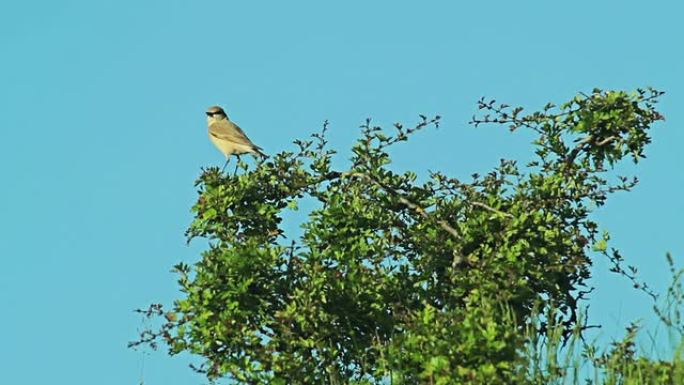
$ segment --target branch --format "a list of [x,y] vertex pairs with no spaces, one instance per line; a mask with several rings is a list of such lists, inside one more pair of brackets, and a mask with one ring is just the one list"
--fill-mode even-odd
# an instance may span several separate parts
[[469,202],[471,205],[479,207],[484,209],[498,214],[509,218],[514,218],[514,216],[508,213],[499,210],[483,203],[475,201],[471,201],[473,202]]
[[595,142],[596,136],[590,135],[580,141],[571,151],[568,155],[566,159],[566,163],[569,164],[573,163],[576,158],[582,150],[590,144],[594,144],[598,146],[603,146],[615,140],[620,138],[617,136],[610,136],[598,142]]
[[[334,172],[327,175],[335,178],[352,177],[364,179],[379,187],[398,198],[400,202],[414,211],[422,217],[428,220],[434,219],[422,207],[410,201],[400,194],[397,190],[378,181],[365,173],[357,172],[348,172],[342,173]],[[455,229],[444,220],[436,220],[436,222],[440,227],[451,235],[455,239],[459,240],[462,238],[456,229]]]
[[[399,201],[422,217],[427,220],[433,220],[445,231],[456,240],[461,240],[461,236],[456,229],[447,222],[443,220],[434,218],[423,208],[407,199],[400,193],[397,190],[378,181],[369,175],[361,172],[341,172],[333,171],[324,176],[319,182],[326,180],[340,179],[347,177],[363,179],[375,185],[385,191],[397,197]],[[452,266],[456,266],[462,262],[464,258],[454,249]]]

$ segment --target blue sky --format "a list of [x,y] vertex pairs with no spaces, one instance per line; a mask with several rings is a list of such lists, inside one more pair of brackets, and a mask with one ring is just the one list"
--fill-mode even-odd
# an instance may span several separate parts
[[[489,170],[502,158],[528,159],[530,136],[492,127],[475,129],[467,124],[481,95],[534,109],[548,101],[561,102],[593,87],[627,89],[651,85],[667,92],[660,107],[669,120],[656,126],[647,159],[635,169],[643,183],[633,193],[617,195],[595,215],[630,262],[638,266],[643,278],[662,290],[667,279],[664,253],[671,250],[681,265],[684,174],[679,150],[683,142],[684,66],[682,7],[677,1],[577,1],[560,5],[546,1],[509,2],[403,1],[290,2],[182,1],[26,1],[3,2],[0,6],[0,261],[0,329],[4,334],[0,349],[3,384],[133,384],[139,381],[143,354],[125,348],[142,323],[131,310],[155,302],[170,302],[178,293],[170,267],[179,261],[194,262],[205,244],[200,241],[186,247],[183,232],[192,219],[189,209],[196,198],[193,182],[203,166],[222,165],[222,156],[206,139],[204,108],[218,103],[269,153],[292,148],[291,141],[319,129],[323,120],[330,119],[333,144],[342,150],[353,141],[364,118],[371,117],[380,124],[416,121],[417,114],[442,114],[444,123],[439,130],[429,130],[395,151],[397,169],[440,169],[459,177]],[[616,336],[625,322],[648,315],[651,304],[621,279],[606,272],[605,261],[596,260],[591,319],[606,325],[602,333]],[[145,384],[202,384],[202,378],[187,369],[188,357],[170,357],[155,352],[144,359]]]

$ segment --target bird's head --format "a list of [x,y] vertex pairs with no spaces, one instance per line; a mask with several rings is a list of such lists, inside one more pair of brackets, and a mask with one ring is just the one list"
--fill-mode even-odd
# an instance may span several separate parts
[[207,118],[209,122],[216,120],[225,119],[227,118],[227,116],[223,109],[219,106],[212,106],[208,108],[206,112]]

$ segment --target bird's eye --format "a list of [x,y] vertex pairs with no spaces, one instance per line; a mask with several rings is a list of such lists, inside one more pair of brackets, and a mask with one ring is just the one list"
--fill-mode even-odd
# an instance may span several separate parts
[[210,112],[206,112],[206,115],[210,117],[211,117],[216,113]]

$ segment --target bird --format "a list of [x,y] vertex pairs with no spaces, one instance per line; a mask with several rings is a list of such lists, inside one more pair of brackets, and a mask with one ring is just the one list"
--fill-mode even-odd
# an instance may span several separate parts
[[[222,107],[218,106],[211,106],[206,110],[209,137],[212,142],[217,148],[226,158],[226,162],[222,170],[223,171],[230,161],[230,156],[234,155],[238,157],[238,163],[240,155],[249,153],[255,156],[263,158],[267,157],[262,148],[254,144],[246,135],[240,127],[229,119]],[[237,164],[235,171],[237,171]]]

